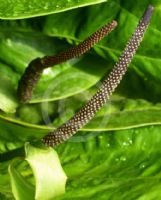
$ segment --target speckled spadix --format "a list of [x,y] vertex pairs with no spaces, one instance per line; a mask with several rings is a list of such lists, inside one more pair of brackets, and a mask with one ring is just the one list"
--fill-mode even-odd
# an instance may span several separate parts
[[25,103],[29,102],[32,97],[33,90],[35,86],[40,78],[42,73],[45,68],[52,67],[55,65],[59,64],[75,57],[79,57],[80,56],[89,50],[93,46],[97,43],[113,30],[117,25],[117,22],[113,20],[112,22],[108,23],[99,29],[94,33],[78,45],[58,54],[53,56],[46,56],[42,58],[37,58],[30,62],[29,65],[26,69],[19,82],[18,87],[17,93],[19,100],[21,103]]
[[65,141],[75,134],[78,130],[88,123],[94,116],[99,109],[104,105],[119,84],[122,79],[123,76],[126,72],[129,65],[141,42],[148,25],[149,24],[151,15],[152,15],[153,8],[150,4],[145,12],[131,38],[127,44],[121,56],[118,61],[115,65],[112,71],[107,77],[102,84],[97,92],[85,106],[78,112],[67,122],[55,130],[50,133],[42,139],[43,143],[48,146],[55,146]]

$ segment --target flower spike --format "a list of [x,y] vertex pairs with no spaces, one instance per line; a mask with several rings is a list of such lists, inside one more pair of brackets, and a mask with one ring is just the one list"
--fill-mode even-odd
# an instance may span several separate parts
[[34,87],[40,78],[43,71],[46,68],[59,64],[75,57],[79,57],[87,51],[93,46],[97,43],[113,30],[117,25],[117,22],[113,20],[112,22],[108,23],[102,27],[82,42],[76,46],[70,49],[53,56],[46,56],[42,58],[37,58],[32,61],[26,69],[19,82],[18,87],[17,94],[19,99],[21,103],[26,103],[31,99]]
[[145,32],[150,21],[150,18],[152,14],[153,9],[154,8],[150,5],[145,12],[138,25],[136,29],[122,54],[120,58],[114,67],[114,68],[107,78],[104,81],[97,92],[91,99],[88,103],[67,122],[58,128],[47,135],[42,139],[43,143],[48,146],[56,146],[61,143],[62,143],[68,139],[72,136],[81,128],[85,125],[93,118],[96,113],[106,102],[119,84],[122,79],[123,75],[125,74],[130,63],[143,38]]

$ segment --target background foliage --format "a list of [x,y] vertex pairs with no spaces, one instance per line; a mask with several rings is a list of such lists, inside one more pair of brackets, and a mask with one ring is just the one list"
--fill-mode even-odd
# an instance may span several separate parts
[[[9,159],[5,162],[0,162],[0,199],[19,199],[16,195],[18,191],[24,195],[30,189],[33,200],[39,186],[34,187],[33,171],[25,161],[17,157],[22,151],[25,142],[37,141],[51,130],[67,120],[94,94],[105,75],[109,73],[132,33],[148,4],[154,5],[155,9],[149,28],[141,45],[125,77],[115,93],[107,104],[88,125],[69,141],[56,148],[64,170],[68,177],[66,193],[56,199],[68,199],[72,200],[89,199],[122,199],[127,200],[136,199],[141,200],[146,199],[151,200],[160,198],[161,180],[161,164],[160,160],[161,152],[161,94],[160,90],[161,78],[161,57],[160,53],[161,45],[160,41],[161,35],[160,23],[161,19],[161,0],[127,1],[111,0],[107,1],[103,0],[52,0],[16,1],[0,0],[0,87],[0,160]],[[43,75],[35,90],[31,103],[23,106],[18,103],[16,93],[18,81],[24,70],[32,59],[46,55],[52,55],[80,42],[101,26],[112,19],[118,20],[118,27],[109,36],[104,39],[85,55],[44,71]],[[45,165],[52,165],[52,161],[60,162],[50,155]],[[27,184],[26,190],[20,187],[21,183]],[[42,187],[39,192],[42,196],[46,191]],[[36,149],[37,158],[42,149]],[[13,176],[17,182],[13,183]],[[33,160],[37,163],[36,156]],[[50,178],[50,173],[45,175]],[[10,157],[16,157],[12,161]],[[44,183],[49,184],[48,180]],[[12,190],[14,185],[16,189]]]

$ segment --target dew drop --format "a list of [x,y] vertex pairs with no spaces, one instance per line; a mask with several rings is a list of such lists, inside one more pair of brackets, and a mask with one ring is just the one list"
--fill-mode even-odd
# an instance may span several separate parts
[[133,142],[130,138],[129,141],[130,146]]
[[128,146],[128,143],[127,142],[123,142],[122,145],[124,146]]
[[120,158],[120,162],[121,161],[125,162],[127,159],[125,156],[121,156]]
[[141,163],[139,167],[140,169],[144,169],[146,167],[146,163],[144,162],[142,163]]
[[8,46],[12,46],[12,41],[8,38],[6,41],[6,42]]
[[109,144],[108,142],[106,146],[109,148],[110,146],[110,142]]

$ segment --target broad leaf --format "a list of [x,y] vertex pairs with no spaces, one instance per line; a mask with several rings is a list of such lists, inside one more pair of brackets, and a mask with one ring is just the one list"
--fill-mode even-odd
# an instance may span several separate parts
[[18,79],[18,75],[10,68],[6,65],[2,63],[0,63],[0,86],[1,84],[0,91],[0,109],[7,113],[12,113],[16,111],[17,104],[16,95],[16,91],[15,84]]
[[[86,126],[82,128],[82,131],[101,131],[126,129],[131,128],[150,125],[154,125],[161,124],[161,103],[151,103],[142,99],[134,99],[136,100],[126,98],[119,96],[113,95],[113,96],[96,115]],[[64,123],[68,120],[84,105],[87,100],[83,99],[88,96],[88,100],[90,95],[92,94],[85,92],[81,94],[71,98],[64,100],[63,101],[59,103],[59,117],[57,117],[53,122],[53,126],[57,127]]]
[[13,120],[13,119],[1,116],[0,119],[0,139],[1,137],[0,144],[0,152],[4,152],[23,146],[24,143],[28,141],[33,141],[35,138],[38,139],[42,138],[43,136],[44,135],[48,133],[50,129],[46,127],[42,126],[38,126],[20,122],[21,121]]
[[15,163],[12,163],[9,168],[9,172],[11,180],[12,191],[14,196],[16,200],[20,200],[22,199],[26,200],[30,199],[33,200],[34,198],[34,187],[32,186],[27,182],[25,180],[22,175],[18,172],[14,166]]
[[[97,136],[91,133],[84,134],[84,140],[76,140],[67,144],[61,145],[58,149],[65,170],[69,178],[69,182],[67,186],[67,193],[61,198],[56,199],[70,200],[73,199],[77,200],[84,199],[95,200],[99,199],[103,200],[110,199],[126,199],[124,200],[133,199],[147,199],[151,200],[161,198],[160,194],[161,184],[160,180],[161,176],[161,163],[159,158],[161,155],[160,142],[161,144],[161,126],[150,126],[152,127],[147,127],[135,129],[110,132],[100,132]],[[81,138],[82,133],[80,135]]]
[[8,1],[1,0],[0,2],[1,6],[0,11],[0,18],[3,19],[17,19],[33,17],[45,15],[53,13],[62,12],[66,10],[72,9],[75,8],[104,2],[105,0],[83,0],[79,1],[71,0],[60,0],[62,1],[56,0],[52,0],[54,1],[49,0],[45,1],[44,0],[38,1],[40,0],[34,1],[24,1],[26,0],[18,1],[13,1],[15,0],[10,1],[6,0]]

